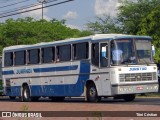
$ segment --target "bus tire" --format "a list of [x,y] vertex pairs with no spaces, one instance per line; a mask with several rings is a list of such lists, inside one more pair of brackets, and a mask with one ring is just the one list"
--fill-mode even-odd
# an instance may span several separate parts
[[130,102],[134,100],[135,98],[135,94],[128,94],[130,95],[126,95],[122,98],[127,102]]
[[101,97],[98,97],[96,87],[93,83],[91,85],[90,83],[87,87],[87,94],[86,92],[87,97],[87,101],[90,102],[96,102],[100,101]]
[[22,90],[22,101],[25,102],[30,102],[31,101],[30,90],[28,86],[29,85],[25,85]]
[[14,96],[9,96],[10,100],[15,100],[17,98]]
[[60,102],[64,101],[65,97],[49,97],[52,101],[56,102]]

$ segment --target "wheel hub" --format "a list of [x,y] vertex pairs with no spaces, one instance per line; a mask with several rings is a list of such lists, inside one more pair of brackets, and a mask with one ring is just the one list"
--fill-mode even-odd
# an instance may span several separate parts
[[96,93],[95,87],[94,89],[93,86],[90,90],[90,95],[91,97],[95,97]]

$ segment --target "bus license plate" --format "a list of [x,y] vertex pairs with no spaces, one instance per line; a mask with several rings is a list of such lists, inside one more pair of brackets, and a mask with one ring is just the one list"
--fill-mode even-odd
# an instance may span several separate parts
[[143,90],[143,87],[141,86],[137,86],[136,89],[139,90]]

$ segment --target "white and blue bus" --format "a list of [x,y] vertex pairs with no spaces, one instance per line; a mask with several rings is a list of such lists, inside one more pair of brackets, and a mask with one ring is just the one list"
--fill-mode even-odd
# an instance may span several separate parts
[[[158,92],[158,88],[157,67],[153,61],[152,52],[151,37],[145,36],[138,36],[118,34],[99,34],[95,35],[81,38],[74,38],[66,40],[61,41],[41,43],[32,45],[22,45],[7,47],[3,49],[2,70],[4,93],[6,95],[13,99],[18,96],[23,101],[32,101],[37,100],[41,97],[48,97],[54,101],[61,101],[65,99],[65,97],[84,97],[86,101],[95,102],[100,101],[102,97],[111,97],[124,99],[126,101],[131,101],[135,99],[135,94],[143,93]],[[114,62],[115,58],[112,51],[114,49],[118,50],[121,49],[121,53],[122,59],[118,62]]]

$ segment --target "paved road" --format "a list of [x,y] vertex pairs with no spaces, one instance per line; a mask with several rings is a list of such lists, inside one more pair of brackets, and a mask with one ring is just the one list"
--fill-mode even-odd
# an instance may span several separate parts
[[[160,105],[160,97],[150,97],[152,98],[146,97],[137,97],[134,101],[130,102],[126,102],[122,99],[116,99],[116,100],[112,98],[106,98],[102,99],[102,101],[98,103],[95,104],[123,104],[130,105],[128,104],[133,105],[135,104],[136,106],[137,104],[142,105]],[[84,99],[82,98],[74,98],[70,99],[67,99],[64,101],[73,103],[80,102],[84,102]]]
[[[160,97],[136,97],[136,99],[134,101],[130,102],[126,102],[122,99],[105,98],[103,98],[100,102],[96,103],[89,103],[84,100],[84,98],[67,98],[62,102],[52,102],[50,99],[46,98],[40,98],[39,101],[35,102],[29,102],[31,103],[35,103],[39,104],[38,103],[42,104],[49,103],[58,103],[63,104],[61,103],[68,104],[66,103],[71,104],[77,104],[75,103],[79,104],[77,103],[82,104],[110,104],[125,105],[159,105],[160,108]],[[21,103],[25,103],[25,102],[21,102],[17,99],[15,100],[11,100],[7,97],[0,97],[0,104],[2,103],[6,103],[10,104],[14,103],[15,104]],[[27,104],[30,104],[28,103],[26,101],[26,105]]]
[[[77,117],[65,117],[63,115],[66,113],[59,113],[64,117],[37,118],[32,119],[35,120],[61,120],[118,120],[159,120],[160,118],[160,117],[143,117],[137,117],[135,112],[141,111],[140,112],[140,114],[144,114],[144,111],[148,111],[150,114],[150,111],[156,111],[157,114],[160,115],[160,98],[137,98],[132,102],[126,102],[122,100],[113,100],[112,98],[104,99],[101,102],[97,103],[90,103],[86,102],[81,98],[77,98],[67,99],[63,102],[52,102],[51,100],[47,99],[41,99],[37,102],[18,102],[18,100],[12,101],[7,98],[7,97],[4,97],[0,98],[0,111],[82,111],[78,113],[81,114]],[[108,116],[104,117],[94,117],[84,116],[84,111],[116,111],[110,114],[115,117],[109,117],[108,119]],[[12,118],[11,120],[32,120],[31,118],[27,119]],[[134,115],[130,113],[126,111],[134,111]],[[122,115],[127,116],[129,117],[118,117]],[[9,119],[3,118],[1,120],[7,120]],[[83,115],[82,116],[82,117],[79,116]],[[52,113],[55,114],[57,113]],[[76,114],[75,112],[74,115]]]

